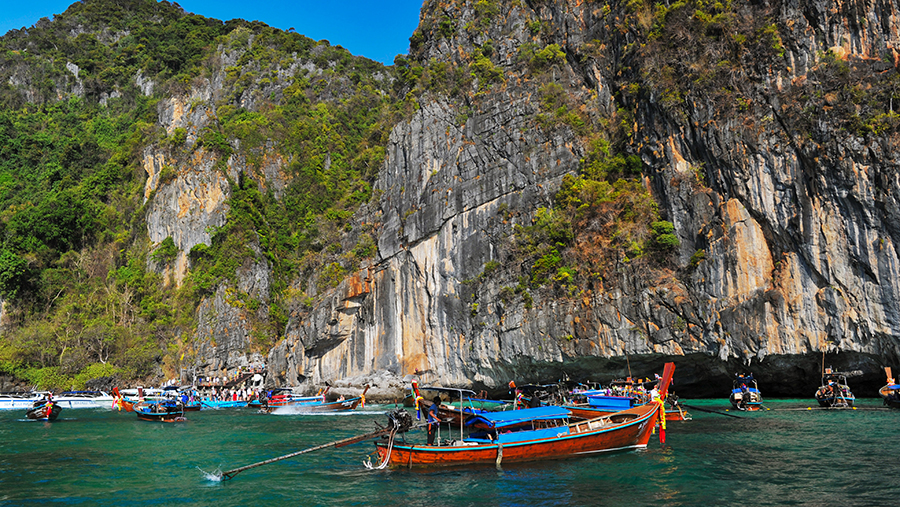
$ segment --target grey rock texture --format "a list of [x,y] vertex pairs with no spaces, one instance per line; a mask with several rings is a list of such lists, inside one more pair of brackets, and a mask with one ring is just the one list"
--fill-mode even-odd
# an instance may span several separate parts
[[[489,38],[498,55],[492,61],[508,72],[505,84],[482,92],[473,105],[426,95],[413,119],[395,126],[377,186],[383,193],[374,220],[380,221],[378,263],[356,279],[365,281],[365,292],[348,282],[322,297],[311,311],[289,324],[285,340],[270,353],[269,366],[284,382],[324,381],[385,371],[398,376],[425,370],[433,383],[498,389],[511,379],[550,380],[567,374],[606,379],[625,373],[623,355],[644,372],[658,370],[665,360],[674,359],[693,394],[716,394],[710,380],[747,367],[784,395],[815,388],[823,350],[833,366],[864,371],[859,380],[871,386],[883,381],[879,367],[900,360],[900,273],[896,248],[900,177],[896,135],[860,137],[826,126],[833,133],[802,144],[780,108],[781,93],[805,78],[827,48],[845,59],[897,58],[899,8],[895,2],[856,1],[852,8],[868,21],[861,24],[845,2],[777,2],[773,7],[784,44],[783,62],[753,71],[747,94],[757,107],[743,113],[760,128],[747,130],[747,118],[725,118],[712,107],[690,101],[671,107],[652,97],[637,110],[630,147],[643,159],[649,184],[681,241],[674,272],[662,280],[649,280],[635,268],[622,268],[612,290],[570,299],[539,291],[530,310],[519,299],[504,304],[498,292],[516,281],[504,278],[504,270],[473,286],[469,284],[499,252],[514,223],[528,224],[536,207],[549,205],[563,174],[576,172],[585,148],[571,131],[535,128],[533,89],[513,68],[513,50],[529,39],[523,24],[537,19],[546,23],[542,44],[558,43],[569,56],[556,77],[597,116],[609,114],[620,68],[609,63],[628,41],[607,30],[607,16],[593,3],[557,1],[524,4],[503,2],[488,35],[469,36],[460,29],[477,16],[472,6],[454,3],[443,10],[458,27],[452,38],[426,37],[419,60],[456,61]],[[582,45],[595,40],[606,45],[606,56],[579,60]],[[499,206],[519,211],[510,221],[500,217]],[[705,260],[692,267],[690,259],[697,250],[705,251]],[[422,31],[427,29],[432,4],[426,1]]]
[[[202,243],[208,245],[211,239],[210,228],[224,225],[227,211],[227,200],[231,192],[229,183],[223,174],[214,168],[218,157],[203,150],[194,151],[190,159],[180,161],[150,147],[144,150],[144,167],[148,174],[145,199],[152,197],[147,204],[147,229],[150,240],[154,245],[171,236],[179,251],[172,266],[160,266],[167,280],[171,277],[179,287],[189,267],[188,253],[194,246]],[[165,167],[177,174],[172,181],[159,184],[159,177]]]

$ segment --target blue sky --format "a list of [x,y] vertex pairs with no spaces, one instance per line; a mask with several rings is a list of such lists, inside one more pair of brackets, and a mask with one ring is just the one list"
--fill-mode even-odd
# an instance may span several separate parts
[[[407,54],[409,47],[409,38],[417,26],[422,0],[332,0],[179,0],[178,4],[186,11],[205,16],[222,20],[241,18],[249,21],[258,20],[275,27],[287,30],[292,27],[298,32],[316,40],[326,39],[333,45],[341,45],[352,53],[391,65],[396,54]],[[5,34],[8,30],[31,26],[41,18],[64,12],[76,0],[34,0],[16,1],[4,0],[0,17],[0,34]]]

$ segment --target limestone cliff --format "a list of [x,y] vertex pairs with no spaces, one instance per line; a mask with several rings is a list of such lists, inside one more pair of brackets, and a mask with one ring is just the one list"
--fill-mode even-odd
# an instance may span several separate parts
[[[568,377],[604,380],[627,373],[648,374],[670,359],[678,363],[678,388],[682,395],[718,395],[722,380],[740,368],[751,368],[770,394],[811,395],[822,356],[837,368],[863,371],[857,382],[870,388],[883,380],[879,367],[900,361],[900,228],[897,94],[900,8],[893,0],[740,2],[611,3],[577,0],[427,0],[407,58],[398,59],[398,82],[376,72],[370,92],[381,97],[397,90],[408,108],[389,133],[384,164],[369,170],[375,179],[373,197],[323,243],[309,247],[349,275],[334,283],[323,276],[323,263],[310,261],[304,274],[279,286],[274,275],[278,258],[262,248],[266,238],[250,234],[234,274],[205,293],[196,310],[196,328],[178,330],[190,368],[207,375],[267,361],[269,384],[381,381],[385,397],[400,388],[396,379],[418,371],[430,383],[500,389],[509,381],[545,381]],[[229,137],[219,131],[220,118],[238,110],[256,112],[290,100],[337,103],[351,99],[344,84],[359,80],[322,56],[327,47],[309,41],[304,53],[267,60],[265,50],[252,51],[252,30],[242,27],[229,32],[204,63],[203,75],[174,87],[155,105],[161,134],[143,147],[145,229],[153,248],[163,248],[169,237],[178,253],[147,261],[172,286],[180,287],[192,269],[191,250],[211,243],[214,233],[228,223],[232,193],[246,181],[277,202],[300,173],[284,146],[265,138],[264,128]],[[656,204],[626,202],[624,213],[582,217],[571,241],[558,247],[564,260],[589,266],[576,284],[565,270],[550,284],[532,276],[537,254],[523,246],[522,232],[542,221],[571,177],[589,170],[598,154],[630,156],[639,167],[627,176],[630,193],[649,192]],[[628,232],[623,215],[641,205],[674,226],[673,251],[645,251],[647,223]],[[78,65],[53,83],[58,96],[86,95]],[[378,245],[375,257],[345,255],[368,233]],[[144,95],[159,93],[158,84],[138,71],[131,84]],[[16,66],[9,80],[31,101],[34,87]],[[333,160],[328,153],[314,167],[327,174]],[[277,302],[287,307],[287,316],[272,315]],[[120,91],[104,90],[103,101]]]
[[[378,261],[290,320],[284,340],[269,355],[270,370],[283,382],[325,381],[388,370],[399,376],[418,370],[428,372],[426,380],[441,384],[498,387],[512,379],[547,380],[569,375],[583,377],[624,374],[626,353],[633,367],[658,368],[664,360],[676,359],[682,379],[679,389],[714,395],[708,381],[747,366],[776,394],[806,393],[815,383],[823,349],[833,366],[864,371],[860,381],[872,386],[882,380],[879,366],[900,359],[900,293],[898,287],[898,161],[896,125],[878,132],[848,129],[838,111],[840,76],[827,74],[828,65],[841,66],[870,90],[897,78],[898,5],[883,1],[739,3],[729,21],[705,25],[700,35],[689,33],[692,9],[670,11],[661,27],[650,6],[556,0],[535,2],[425,2],[411,57],[426,68],[443,63],[466,67],[490,46],[490,61],[505,78],[487,87],[480,81],[455,96],[426,92],[414,117],[395,126],[377,186],[384,193],[366,220],[379,223]],[[529,225],[538,206],[549,205],[563,175],[577,172],[587,149],[581,137],[565,124],[546,128],[536,123],[538,81],[517,57],[525,44],[560,47],[566,61],[554,65],[551,77],[597,126],[623,106],[631,108],[628,149],[641,157],[646,181],[681,241],[672,268],[648,275],[639,265],[624,264],[605,288],[566,298],[551,290],[536,290],[533,306],[501,297],[502,288],[517,284],[504,244],[516,224]],[[665,75],[674,68],[653,58],[686,57],[685,66],[746,64],[724,86],[728,94]],[[745,31],[755,42],[732,62],[705,59],[704,54],[719,29],[736,41]],[[488,277],[478,278],[490,260],[503,266]],[[639,43],[660,51],[655,56],[634,49]],[[659,39],[686,46],[660,46]]]

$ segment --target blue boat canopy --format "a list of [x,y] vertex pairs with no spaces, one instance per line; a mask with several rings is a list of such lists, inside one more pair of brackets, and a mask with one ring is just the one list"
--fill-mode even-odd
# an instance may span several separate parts
[[492,428],[497,429],[511,426],[529,421],[544,420],[556,420],[570,417],[570,411],[561,407],[549,406],[509,411],[493,412],[486,412],[471,418],[466,421],[466,425],[471,425],[480,422]]

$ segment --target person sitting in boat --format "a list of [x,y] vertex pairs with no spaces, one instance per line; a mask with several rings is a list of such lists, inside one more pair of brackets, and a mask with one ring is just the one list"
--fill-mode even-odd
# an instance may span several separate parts
[[529,401],[528,408],[536,408],[541,406],[542,404],[540,398],[537,394],[537,392],[533,393]]
[[741,393],[741,405],[745,407],[748,404],[750,396],[749,395],[749,389],[746,384],[747,383],[742,383],[740,387]]
[[435,437],[440,423],[439,408],[441,403],[441,399],[439,396],[435,396],[432,403],[427,412],[427,445],[434,445]]

